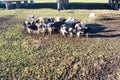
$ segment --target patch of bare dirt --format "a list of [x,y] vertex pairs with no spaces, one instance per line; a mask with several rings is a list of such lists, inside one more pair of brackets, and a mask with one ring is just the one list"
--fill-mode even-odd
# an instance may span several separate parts
[[4,24],[11,20],[13,20],[11,19],[15,16],[13,15],[8,15],[6,16],[0,17],[0,29],[3,29],[4,28]]

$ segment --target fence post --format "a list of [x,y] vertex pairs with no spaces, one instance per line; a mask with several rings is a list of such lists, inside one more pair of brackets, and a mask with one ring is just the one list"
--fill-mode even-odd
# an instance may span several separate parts
[[112,0],[111,3],[111,7],[114,8],[114,0]]
[[67,10],[69,7],[69,0],[65,0],[66,8]]
[[5,1],[6,9],[9,9],[7,10],[12,9],[13,9],[13,7],[12,2],[8,1],[6,3]]
[[57,0],[57,8],[59,12],[61,9],[61,1],[59,0]]
[[108,4],[110,7],[111,3],[111,0],[108,0]]
[[30,4],[34,4],[34,0],[30,0]]
[[28,1],[24,1],[24,5],[27,6],[28,6]]
[[16,3],[16,7],[19,8],[21,7],[21,1],[17,1]]

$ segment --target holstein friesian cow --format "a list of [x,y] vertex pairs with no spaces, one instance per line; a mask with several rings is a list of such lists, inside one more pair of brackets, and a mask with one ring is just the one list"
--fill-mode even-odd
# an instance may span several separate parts
[[51,23],[47,23],[47,29],[49,34],[51,34],[55,31],[54,22],[49,22]]
[[77,22],[79,21],[70,17],[64,22],[64,23],[61,27],[60,32],[63,36],[67,36],[65,35],[68,34],[71,36],[69,37],[73,37],[73,35],[75,32],[75,24],[79,23]]
[[22,23],[22,28],[23,30],[27,30],[28,33],[31,33],[37,30],[37,27],[33,21],[32,22],[26,21],[22,21],[21,25]]
[[[43,34],[44,36],[45,34],[46,33],[48,32],[47,23],[49,22],[48,18],[44,17],[40,17],[39,19],[35,20],[35,23],[38,29],[38,32]],[[50,20],[51,20],[51,19],[50,18]]]
[[59,33],[60,32],[60,28],[63,23],[64,25],[64,23],[66,19],[61,17],[57,17],[56,20],[53,18],[48,18],[47,29],[48,27],[48,33],[52,34],[53,33]]
[[77,23],[75,26],[76,32],[76,36],[79,37],[80,37],[81,34],[85,34],[87,38],[90,32],[91,28],[86,27],[85,23]]
[[49,34],[52,34],[54,32],[55,28],[53,27],[55,19],[51,17],[52,18],[47,18],[46,20],[47,30]]
[[[27,30],[28,33],[30,34],[33,33],[33,34],[39,34],[41,32],[44,34],[45,33],[44,31],[46,30],[44,30],[44,26],[43,25],[38,25],[38,24],[37,25],[35,21],[24,21],[22,22],[22,27],[24,30]],[[43,26],[40,28],[40,26]],[[42,29],[41,29],[42,28]]]
[[36,32],[38,35],[38,30],[37,26],[36,26],[34,21],[30,22],[28,22],[27,26],[27,30],[29,34],[31,33],[35,34]]
[[69,34],[71,38],[73,35],[73,27],[70,25],[64,24],[61,26],[60,33],[61,34],[65,37],[67,33],[68,34]]
[[37,26],[39,29],[38,28],[39,32],[40,32],[44,34],[48,32],[50,34],[52,34],[52,30],[53,32],[51,25],[53,25],[55,20],[56,19],[52,18],[41,17],[35,21]]
[[28,21],[22,21],[21,24],[22,24],[22,28],[23,30],[27,30],[27,27]]
[[[55,19],[51,17],[49,18],[45,17],[41,17],[35,20],[31,20],[25,21],[22,22],[22,27],[25,31],[26,29],[28,33],[35,33],[40,34],[41,32],[44,36],[46,33],[52,34],[54,33],[58,33],[62,34],[62,36],[70,35],[68,36],[73,37],[73,35],[77,35],[75,36],[80,37],[81,34],[87,35],[85,36],[88,37],[88,33],[89,35],[91,29],[87,27],[86,27],[85,23],[81,23],[81,22],[75,19],[70,17],[67,19],[66,19],[62,17],[58,17]],[[29,15],[29,19],[31,19],[35,17],[31,15],[30,17]]]
[[38,33],[42,33],[44,36],[46,32],[47,34],[47,26],[44,22],[43,24],[37,25],[38,31]]
[[60,33],[60,28],[62,24],[63,26],[64,22],[55,22],[51,24],[48,24],[51,26],[49,26],[52,30],[53,33]]

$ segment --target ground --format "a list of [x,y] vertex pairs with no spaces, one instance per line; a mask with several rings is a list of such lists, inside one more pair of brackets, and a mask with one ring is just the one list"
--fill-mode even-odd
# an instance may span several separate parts
[[[59,12],[55,9],[50,8],[30,9],[20,9],[12,10],[8,11],[3,9],[0,9],[1,13],[0,14],[0,64],[0,79],[3,80],[13,80],[17,79],[23,80],[27,79],[32,80],[120,80],[120,44],[119,46],[120,38],[120,15],[119,11],[117,11],[110,9],[106,7],[102,9],[98,7],[99,8],[93,8],[93,9],[85,7],[84,9],[74,9],[64,10]],[[62,37],[62,36],[58,34],[48,35],[42,36],[44,35],[31,35],[26,32],[27,31],[22,30],[21,22],[25,20],[26,20],[26,16],[30,14],[34,14],[36,19],[41,16],[52,17],[62,16],[66,18],[70,16],[79,20],[86,23],[87,27],[91,27],[92,29],[92,34],[87,38],[83,37],[79,38],[73,37],[75,38],[70,38],[69,36],[65,37]],[[92,20],[88,18],[89,13],[90,13],[92,12],[96,13],[96,18]]]

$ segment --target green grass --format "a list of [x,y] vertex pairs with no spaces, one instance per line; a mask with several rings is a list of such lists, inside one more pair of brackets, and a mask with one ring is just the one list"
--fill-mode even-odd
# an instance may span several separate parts
[[[74,9],[64,10],[60,12],[54,9],[48,8],[44,8],[40,9],[26,9],[4,10],[0,9],[0,64],[0,80],[15,80],[13,79],[22,80],[26,80],[24,79],[33,80],[85,80],[83,79],[92,80],[119,80],[120,78],[120,62],[119,64],[120,58],[120,44],[119,46],[120,38],[119,32],[120,30],[120,25],[119,21],[120,19],[120,15],[119,11],[105,9],[99,10],[101,9],[86,10],[88,9]],[[38,36],[34,35],[30,35],[24,31],[22,29],[21,25],[21,21],[22,21],[26,20],[26,16],[30,14],[34,14],[36,19],[39,17],[43,16],[50,17],[54,17],[61,16],[67,18],[70,16],[88,24],[94,24],[88,26],[93,28],[93,30],[97,31],[97,32],[93,34],[93,37],[87,38],[84,37],[80,38],[73,38],[67,37],[65,38],[60,35],[48,35],[44,36],[40,35]],[[92,20],[88,19],[88,14],[91,12],[95,12],[97,16],[95,20]],[[114,20],[104,20],[104,18],[109,18]],[[100,3],[104,2],[106,1],[101,0]],[[102,31],[97,30],[98,29],[102,30]],[[95,1],[93,0],[90,2]],[[104,26],[105,28],[103,31]],[[97,25],[102,25],[100,26]]]

